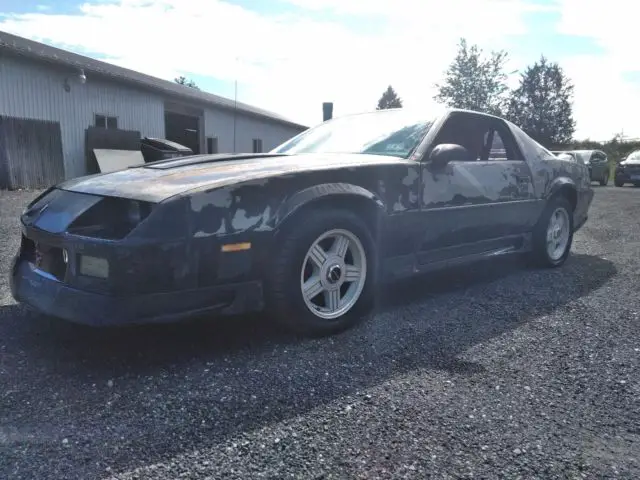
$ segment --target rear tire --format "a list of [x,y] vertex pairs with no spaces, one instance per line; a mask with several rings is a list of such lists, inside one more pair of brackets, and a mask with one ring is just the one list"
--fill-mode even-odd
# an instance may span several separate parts
[[377,267],[375,242],[367,225],[356,215],[349,211],[331,208],[307,211],[304,218],[294,219],[292,224],[281,233],[278,240],[279,250],[275,255],[270,274],[271,278],[265,280],[269,311],[276,321],[288,329],[307,336],[324,336],[348,329],[363,320],[373,309]]
[[602,178],[599,183],[600,183],[601,186],[605,186],[608,184],[609,180],[609,171],[605,171]]
[[624,182],[617,179],[614,179],[614,185],[617,187],[622,187],[624,186]]
[[532,259],[537,266],[549,268],[560,267],[566,260],[570,253],[573,237],[573,209],[566,196],[558,195],[550,199],[533,231]]

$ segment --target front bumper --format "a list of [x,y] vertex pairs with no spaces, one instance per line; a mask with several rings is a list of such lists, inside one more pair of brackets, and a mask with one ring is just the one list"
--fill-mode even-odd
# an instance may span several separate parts
[[[262,285],[255,273],[252,251],[221,253],[221,243],[214,237],[193,238],[189,233],[183,203],[173,202],[154,211],[133,227],[118,220],[126,213],[120,199],[102,200],[98,197],[59,190],[53,190],[30,205],[21,218],[21,239],[19,251],[13,262],[10,277],[11,290],[15,299],[43,313],[79,323],[94,325],[115,325],[174,321],[181,318],[208,313],[231,314],[262,309]],[[98,228],[106,216],[112,228]]]
[[14,299],[42,313],[77,323],[95,326],[110,326],[173,322],[181,319],[208,314],[229,315],[261,310],[263,307],[262,282],[254,281],[172,292],[137,295],[108,295],[84,291],[70,287],[47,273],[36,268],[34,264],[17,255],[13,261],[10,277],[10,287]]
[[640,183],[640,171],[625,171],[617,170],[615,173],[615,180],[619,182],[626,183]]

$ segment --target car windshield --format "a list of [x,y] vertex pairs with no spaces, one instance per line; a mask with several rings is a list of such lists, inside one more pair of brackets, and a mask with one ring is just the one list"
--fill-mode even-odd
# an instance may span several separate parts
[[627,156],[626,160],[639,161],[640,161],[640,150],[637,150],[632,152]]
[[288,154],[305,153],[354,153],[387,155],[407,158],[417,146],[429,130],[435,120],[403,109],[396,109],[341,117],[321,124],[302,133],[274,149],[271,153],[284,153]]
[[579,152],[574,152],[574,156],[580,161],[583,163],[587,164],[590,162],[591,152],[587,151],[577,151]]

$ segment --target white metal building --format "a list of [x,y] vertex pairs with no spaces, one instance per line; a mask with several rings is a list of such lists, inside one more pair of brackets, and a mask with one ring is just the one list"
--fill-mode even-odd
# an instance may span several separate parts
[[58,181],[91,173],[87,166],[87,129],[98,127],[139,133],[139,137],[166,138],[190,147],[195,153],[242,152],[267,151],[307,128],[268,111],[172,82],[163,80],[0,31],[0,188],[8,188],[33,188],[46,186]]

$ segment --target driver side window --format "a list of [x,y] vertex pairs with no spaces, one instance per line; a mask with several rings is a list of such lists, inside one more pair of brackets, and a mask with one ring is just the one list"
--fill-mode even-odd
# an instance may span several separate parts
[[484,131],[482,123],[477,116],[464,113],[457,113],[452,115],[447,121],[440,132],[434,143],[435,145],[446,144],[453,144],[462,146],[467,152],[466,158],[461,158],[455,160],[457,161],[476,161],[481,158],[483,143],[483,135]]
[[[484,143],[488,148],[488,155],[487,160],[492,161],[508,160],[505,147],[504,143],[500,135],[499,131],[495,130],[488,130],[484,136]],[[488,144],[489,140],[491,141],[491,144]]]
[[492,161],[523,160],[516,143],[506,124],[490,117],[466,113],[458,113],[451,116],[443,127],[434,144],[437,145],[446,143],[459,145],[465,148],[468,153],[467,158],[456,159],[456,161]]
[[484,136],[485,143],[484,158],[488,161],[503,161],[524,160],[517,145],[506,124],[498,121],[492,121],[487,126],[487,130]]

